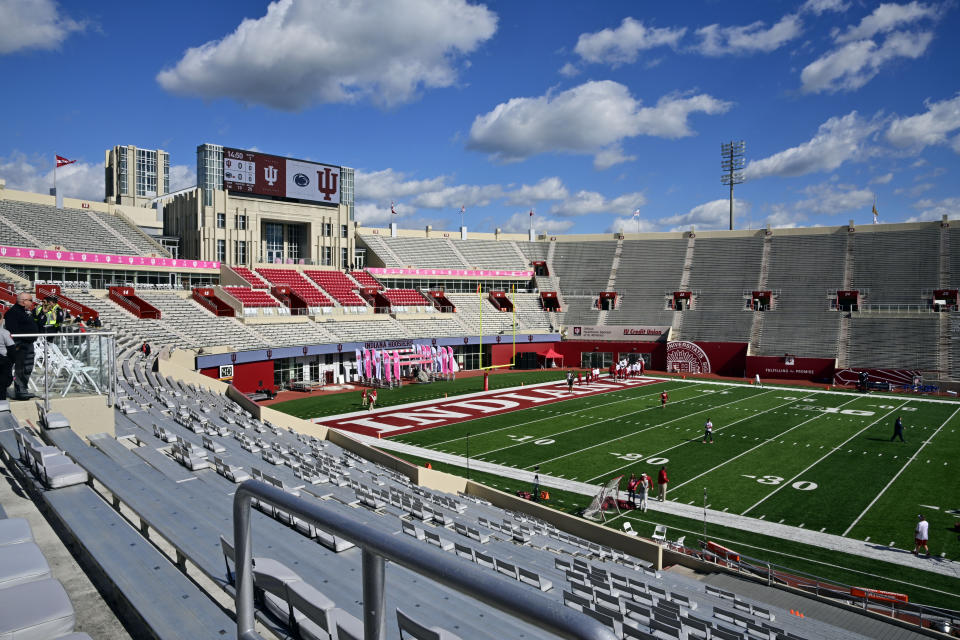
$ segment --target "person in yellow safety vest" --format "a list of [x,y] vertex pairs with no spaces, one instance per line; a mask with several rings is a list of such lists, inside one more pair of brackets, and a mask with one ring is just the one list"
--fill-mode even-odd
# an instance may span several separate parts
[[59,304],[55,296],[48,296],[44,301],[42,308],[42,317],[44,333],[57,333],[63,320],[63,311]]

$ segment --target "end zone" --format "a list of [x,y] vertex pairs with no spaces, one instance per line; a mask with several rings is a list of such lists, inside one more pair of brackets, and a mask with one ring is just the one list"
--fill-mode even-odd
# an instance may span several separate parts
[[451,424],[576,398],[595,395],[667,381],[660,378],[643,377],[634,379],[618,380],[602,379],[598,382],[575,385],[571,392],[564,381],[545,383],[441,399],[371,411],[361,411],[331,419],[315,419],[314,423],[331,428],[353,432],[377,438],[396,436],[414,431],[445,426]]

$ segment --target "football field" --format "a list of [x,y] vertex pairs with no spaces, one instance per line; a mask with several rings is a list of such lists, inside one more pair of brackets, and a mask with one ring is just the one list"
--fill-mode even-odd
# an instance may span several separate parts
[[[670,500],[701,506],[706,488],[708,508],[884,545],[913,549],[913,529],[919,512],[930,521],[930,553],[956,556],[957,536],[951,529],[960,516],[957,454],[960,450],[960,403],[892,395],[874,395],[670,380],[530,408],[399,435],[393,439],[430,449],[531,471],[538,465],[542,474],[600,485],[615,475],[646,472],[655,478],[661,466],[668,468]],[[903,417],[905,442],[890,442],[896,416]],[[709,417],[714,426],[714,444],[703,443],[704,424]],[[670,402],[661,409],[659,394],[667,390]]]

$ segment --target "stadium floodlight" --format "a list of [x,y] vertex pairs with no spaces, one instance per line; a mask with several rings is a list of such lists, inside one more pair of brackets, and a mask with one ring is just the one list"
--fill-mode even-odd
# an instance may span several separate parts
[[729,203],[730,219],[729,226],[730,230],[734,230],[734,200],[733,193],[735,184],[742,184],[745,180],[743,171],[745,167],[745,143],[741,140],[721,144],[721,167],[725,173],[721,176],[721,183],[729,186]]

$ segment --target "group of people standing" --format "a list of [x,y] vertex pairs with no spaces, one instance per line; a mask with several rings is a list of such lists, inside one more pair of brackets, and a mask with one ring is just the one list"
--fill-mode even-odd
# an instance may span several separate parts
[[616,379],[624,379],[638,377],[644,375],[645,365],[644,360],[641,358],[633,362],[628,362],[625,358],[610,366],[610,376]]
[[13,400],[27,400],[34,396],[28,390],[28,383],[34,367],[34,342],[38,333],[56,333],[68,317],[59,304],[55,295],[46,297],[40,306],[36,305],[33,294],[24,291],[17,296],[16,303],[5,312],[3,319],[3,326],[0,330],[0,400],[6,400],[8,396],[8,388],[12,381],[14,386]]
[[[633,507],[645,512],[648,507],[647,503],[649,494],[653,487],[653,480],[648,474],[643,472],[638,476],[632,473],[627,483],[628,497],[628,501]],[[661,466],[657,480],[658,493],[657,500],[661,502],[665,501],[668,482],[668,478],[665,466]],[[636,500],[639,494],[640,500],[639,506]]]

